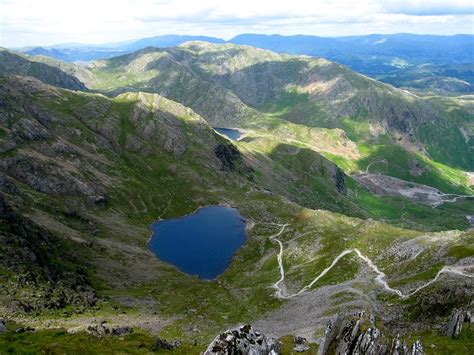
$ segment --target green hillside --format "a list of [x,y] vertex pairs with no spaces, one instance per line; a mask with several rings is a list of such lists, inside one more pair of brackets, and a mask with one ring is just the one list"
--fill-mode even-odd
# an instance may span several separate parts
[[[359,173],[380,173],[399,178],[409,185],[417,182],[447,193],[473,195],[473,188],[467,172],[472,171],[472,113],[468,98],[418,97],[349,71],[344,67],[324,60],[278,54],[249,47],[194,42],[167,49],[149,48],[82,68],[42,59],[17,58],[9,52],[0,77],[0,313],[9,331],[0,335],[0,349],[20,353],[120,352],[135,353],[161,352],[155,337],[182,341],[177,353],[202,353],[215,335],[239,324],[256,323],[284,342],[285,336],[306,333],[313,347],[322,344],[328,319],[361,311],[376,315],[376,324],[391,343],[399,333],[412,343],[419,338],[427,345],[460,352],[470,347],[470,328],[467,324],[458,340],[432,332],[443,325],[454,308],[468,308],[473,295],[471,278],[474,234],[465,216],[474,215],[473,199],[465,198],[435,205],[394,194],[374,194],[358,180]],[[247,238],[224,273],[212,281],[188,275],[158,259],[148,249],[151,222],[189,214],[202,206],[219,204],[235,207],[247,222]],[[95,336],[89,327],[102,321],[134,328],[132,334]],[[88,87],[74,92],[49,79],[59,71],[59,76],[77,76]],[[234,142],[217,133],[211,126],[240,128],[243,138]],[[42,76],[30,71],[12,71],[9,64],[25,60],[28,67],[41,64]],[[14,332],[18,327],[35,327],[35,331]],[[277,290],[292,297],[277,297]]]

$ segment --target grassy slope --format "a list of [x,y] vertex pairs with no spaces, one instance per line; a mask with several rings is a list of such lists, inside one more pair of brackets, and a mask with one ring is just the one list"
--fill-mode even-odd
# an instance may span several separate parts
[[[448,192],[467,192],[466,179],[462,170],[472,170],[474,166],[472,150],[457,128],[472,125],[473,116],[456,100],[431,98],[418,98],[354,73],[341,66],[322,60],[288,56],[243,46],[190,43],[174,49],[147,49],[139,52],[98,63],[91,71],[100,79],[90,84],[95,88],[107,91],[124,86],[129,90],[156,91],[192,107],[213,124],[224,126],[245,127],[266,129],[273,124],[272,117],[311,126],[344,128],[363,153],[359,158],[337,159],[342,165],[363,169],[374,159],[393,159],[397,167],[386,172],[394,176],[430,184]],[[433,172],[420,177],[408,175],[411,161],[421,159]],[[423,145],[425,153],[415,153],[408,141],[415,139]],[[386,129],[387,124],[391,133],[377,138],[371,133],[371,129]],[[206,86],[209,97],[197,98],[192,96]],[[400,146],[395,138],[400,135],[406,137]],[[312,140],[302,139],[305,144],[312,144]],[[217,97],[215,90],[224,94]],[[249,108],[256,109],[262,116]],[[124,85],[120,80],[127,80]],[[280,138],[286,138],[284,133]]]
[[[330,100],[337,99],[346,88],[333,88],[335,97],[321,97],[316,101],[311,97],[317,94],[301,93],[303,72],[318,73],[314,82],[330,83],[333,78],[344,77],[352,88],[353,101],[359,96],[381,95],[380,101],[388,100],[403,101],[408,99],[397,98],[393,90],[329,62],[281,55],[248,47],[189,44],[180,48],[161,50],[150,48],[131,54],[96,63],[90,71],[80,68],[76,70],[69,65],[65,67],[56,62],[52,64],[80,77],[94,87],[103,90],[136,90],[157,91],[195,107],[211,121],[225,119],[224,125],[242,125],[242,120],[252,119],[243,125],[253,131],[259,136],[265,135],[269,146],[275,146],[276,142],[283,140],[292,145],[318,151],[349,173],[364,169],[372,162],[378,160],[390,160],[390,165],[374,164],[372,170],[401,178],[434,186],[445,192],[458,193],[471,193],[464,172],[436,162],[422,154],[409,151],[394,143],[388,135],[375,139],[370,137],[369,125],[363,116],[370,113],[357,103],[348,106],[349,112],[355,107],[355,117],[343,119],[337,124],[331,111]],[[290,193],[298,202],[311,207],[323,207],[342,212],[349,211],[353,208],[337,207],[337,203],[348,204],[329,191],[324,197],[320,195],[327,189],[327,185],[315,182],[309,186],[314,195],[309,195],[302,189],[295,186]],[[382,203],[361,192],[366,198],[353,201],[367,212],[354,213],[360,216],[368,215],[403,225],[405,223],[392,213],[407,203],[388,198],[383,201],[389,204],[387,213],[377,210]],[[468,224],[463,215],[456,213],[452,221],[446,216],[440,223],[440,228],[463,228]],[[441,151],[444,157],[461,157],[459,164],[465,164],[459,150],[463,151],[461,143],[452,146],[455,151],[444,151],[444,147],[428,148],[428,152],[437,157],[436,151]],[[441,213],[432,213],[423,206],[413,206],[414,221],[426,221],[428,217],[438,217]],[[350,139],[345,138],[343,131],[319,128],[289,123],[287,119],[326,126],[338,125],[345,129]],[[470,116],[464,116],[458,106],[449,101],[457,126],[468,122]],[[421,162],[425,171],[421,176],[413,176],[409,172],[414,160]],[[244,102],[265,113],[257,116]],[[209,91],[211,96],[203,98],[195,94]],[[256,93],[248,86],[255,82],[259,88]],[[226,87],[214,92],[215,82]],[[420,137],[433,135],[423,131]],[[321,102],[323,106],[316,108],[314,103]],[[236,73],[244,77],[235,79]],[[306,183],[300,178],[300,185]],[[215,97],[222,91],[222,96]],[[251,144],[252,150],[257,145]],[[268,78],[269,84],[263,82]],[[238,96],[245,102],[239,101]]]
[[[256,190],[255,184],[248,180],[244,172],[222,172],[212,150],[213,145],[222,140],[195,116],[186,114],[187,110],[167,100],[158,113],[152,113],[151,97],[124,96],[111,100],[95,95],[64,92],[56,96],[53,91],[41,89],[28,98],[62,119],[50,129],[58,136],[83,149],[79,157],[80,177],[88,182],[104,179],[103,173],[114,180],[104,183],[109,196],[108,207],[92,211],[84,196],[53,196],[41,193],[19,182],[27,209],[35,216],[33,206],[60,223],[64,237],[73,232],[92,244],[85,250],[84,257],[96,263],[89,279],[104,300],[95,311],[107,318],[113,314],[113,306],[125,295],[137,300],[151,298],[157,302],[146,309],[147,314],[152,309],[164,318],[182,316],[161,332],[169,339],[179,336],[189,343],[196,337],[201,348],[221,329],[242,322],[249,322],[280,306],[282,302],[273,298],[271,284],[278,279],[275,245],[267,239],[276,229],[259,223],[249,231],[248,242],[238,253],[227,272],[215,281],[210,282],[188,277],[144,253],[149,232],[146,226],[158,217],[166,218],[189,213],[199,206],[211,203],[228,203],[238,208],[242,215],[257,222],[290,222],[292,227],[283,237],[291,259],[285,256],[285,265],[293,265],[288,273],[288,282],[295,287],[309,281],[314,273],[320,272],[342,249],[354,246],[373,257],[398,240],[420,236],[419,232],[398,229],[381,223],[360,220],[328,212],[307,210],[267,193]],[[171,121],[178,122],[187,144],[186,152],[179,159],[165,151],[159,133],[150,140],[143,135],[150,120],[163,125],[160,133],[171,129],[166,119],[172,111]],[[351,259],[338,266],[350,271],[342,276],[336,272],[328,274],[318,285],[336,283],[351,279],[359,267]],[[308,160],[288,161],[277,148],[275,161],[285,168],[296,170],[307,167]],[[413,271],[423,279],[431,277],[421,273],[434,267],[429,259],[422,259],[416,270],[407,270],[404,277],[413,277]],[[297,252],[316,242],[322,245],[316,256]],[[473,254],[456,238],[448,243],[460,245],[463,251],[454,253],[456,259]],[[137,121],[130,113],[141,101],[144,114]],[[21,147],[40,151],[41,142],[26,142]],[[59,164],[75,160],[68,156],[52,157]],[[126,143],[132,135],[142,144],[140,148]],[[80,220],[65,212],[72,209],[87,218]],[[384,269],[390,277],[400,278],[397,269]],[[131,314],[143,312],[138,304],[125,311]],[[265,150],[275,144],[268,142],[253,151]],[[97,228],[93,234],[86,226],[91,223]],[[149,275],[143,279],[136,276],[146,271]],[[64,317],[61,311],[48,316]],[[196,327],[197,331],[189,334],[188,327]],[[3,153],[2,158],[16,154],[11,152]],[[94,161],[97,157],[106,161],[99,164]],[[296,240],[288,244],[295,236],[302,236]],[[434,242],[430,248],[440,247]],[[10,126],[3,129],[9,133]],[[315,182],[314,191],[319,188]]]

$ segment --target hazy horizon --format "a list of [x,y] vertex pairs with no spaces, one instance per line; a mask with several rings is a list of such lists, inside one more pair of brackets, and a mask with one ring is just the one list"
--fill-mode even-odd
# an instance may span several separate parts
[[234,36],[225,38],[205,35],[201,34],[185,34],[171,33],[129,39],[120,41],[93,43],[79,42],[65,42],[42,45],[31,44],[29,45],[17,47],[7,47],[5,48],[18,49],[40,46],[43,47],[58,47],[63,46],[67,47],[82,46],[93,46],[110,45],[122,43],[133,42],[139,40],[156,37],[175,36],[209,37],[210,38],[221,39],[225,41],[229,41],[236,37],[243,35],[255,35],[278,36],[290,37],[293,36],[312,36],[324,38],[360,37],[365,36],[378,36],[405,35],[428,36],[441,36],[445,37],[466,36],[474,36],[472,33],[459,33],[443,35],[428,33],[410,33],[406,32],[386,33],[369,33],[362,35],[331,36],[329,35],[325,36],[316,34],[309,34],[301,33],[290,35],[286,35],[278,33],[240,33]]
[[254,34],[309,35],[332,37],[377,34],[397,34],[401,33],[443,35],[474,34],[474,12],[471,0],[393,1],[364,0],[360,1],[341,0],[323,1],[258,1],[243,0],[237,3],[228,1],[208,0],[197,2],[189,0],[138,0],[134,1],[118,0],[67,2],[52,0],[37,2],[29,0],[3,0],[0,4],[0,46],[15,48],[30,46],[48,46],[68,43],[99,44],[126,41],[169,34],[210,36],[227,40],[239,34],[250,33]]

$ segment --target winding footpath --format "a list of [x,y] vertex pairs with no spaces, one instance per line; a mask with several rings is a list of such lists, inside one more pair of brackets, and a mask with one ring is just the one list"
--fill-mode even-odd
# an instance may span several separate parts
[[439,201],[432,204],[432,208],[435,208],[444,204],[445,203],[454,203],[459,199],[465,198],[464,199],[472,198],[470,199],[474,198],[474,196],[472,195],[464,195],[446,194],[442,193],[442,195],[441,195],[443,198],[449,196],[454,196],[453,198],[446,200]]
[[407,299],[421,290],[434,283],[444,273],[450,273],[472,278],[474,278],[474,275],[464,273],[463,267],[445,266],[440,270],[438,272],[434,278],[411,292],[404,294],[400,290],[392,288],[389,286],[386,280],[386,275],[373,263],[371,259],[361,253],[357,248],[351,249],[347,249],[340,253],[327,268],[326,268],[308,284],[295,293],[287,295],[281,285],[284,281],[285,277],[285,273],[283,265],[283,244],[278,238],[285,230],[288,224],[278,224],[281,228],[279,232],[269,237],[271,240],[279,244],[280,250],[277,256],[278,263],[280,274],[280,279],[273,285],[276,290],[276,297],[282,299],[290,299],[298,296],[307,291],[333,268],[338,262],[342,258],[350,253],[354,253],[370,267],[377,275],[375,279],[386,290],[397,295],[403,299]]

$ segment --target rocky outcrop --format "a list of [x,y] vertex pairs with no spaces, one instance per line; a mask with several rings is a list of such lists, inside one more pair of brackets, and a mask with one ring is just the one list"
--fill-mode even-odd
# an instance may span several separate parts
[[411,355],[423,355],[424,353],[423,347],[421,342],[420,340],[416,340],[412,346]]
[[406,342],[401,340],[399,334],[397,334],[395,338],[394,337],[391,350],[391,354],[394,355],[400,355],[409,354],[409,350],[408,346]]
[[222,165],[222,170],[233,171],[236,169],[236,162],[241,159],[240,153],[237,148],[233,145],[229,143],[219,143],[215,146],[214,150],[216,157],[221,161]]
[[171,342],[168,341],[164,339],[158,337],[156,340],[154,345],[153,348],[154,351],[165,350],[174,350],[180,346],[181,344],[182,343],[178,340],[175,340]]
[[415,354],[420,355],[424,353],[421,342],[418,339],[413,345],[410,352],[406,342],[400,340],[399,334],[392,341],[382,333],[375,325],[375,321],[374,317],[368,317],[362,312],[356,314],[348,319],[340,315],[329,322],[325,333],[325,337],[319,349],[319,355],[334,353],[338,355],[402,355]]
[[343,170],[342,171],[339,167],[335,166],[333,174],[333,178],[336,186],[337,191],[342,194],[343,193],[345,192],[345,178],[346,176]]
[[455,339],[458,338],[462,331],[464,321],[465,322],[474,323],[474,318],[471,311],[467,311],[462,309],[454,309],[446,322],[440,330],[440,334],[442,335],[451,337]]
[[68,306],[72,309],[83,309],[93,307],[96,303],[96,298],[94,292],[87,279],[85,267],[77,258],[78,246],[72,247],[69,241],[57,237],[46,231],[25,217],[7,202],[1,193],[0,196],[0,225],[2,226],[0,234],[0,268],[17,276],[12,283],[1,284],[0,291],[10,301],[6,302],[10,310],[28,313],[61,309]]
[[0,333],[4,333],[8,331],[6,327],[5,321],[4,320],[0,320]]
[[376,327],[370,327],[358,337],[354,350],[353,354],[383,354],[388,353],[388,345],[385,343],[379,341],[382,339],[382,334]]
[[129,326],[113,326],[109,324],[105,321],[101,321],[103,322],[88,324],[90,325],[84,325],[68,329],[68,334],[76,334],[80,332],[85,332],[94,336],[99,337],[103,337],[108,335],[117,336],[121,336],[129,334],[133,332],[133,329]]
[[26,58],[3,49],[0,49],[0,75],[19,75],[30,76],[42,81],[44,83],[59,87],[74,90],[88,91],[87,90],[86,86],[78,79],[72,75],[68,74],[60,69],[43,63],[29,60]]
[[14,137],[18,137],[18,140],[24,140],[28,141],[30,140],[34,141],[39,140],[44,140],[50,138],[50,135],[46,128],[36,121],[28,119],[20,119],[14,123],[12,129]]
[[35,158],[22,155],[12,157],[6,157],[0,161],[0,171],[20,181],[41,192],[54,195],[84,195],[96,205],[103,205],[107,200],[107,195],[104,189],[99,185],[89,182],[79,174],[74,175],[52,162],[41,161]]
[[16,185],[11,179],[4,175],[5,174],[0,173],[0,191],[11,194],[16,194],[20,191]]
[[215,354],[224,355],[230,354],[255,355],[274,355],[279,354],[279,343],[273,339],[269,339],[264,335],[250,325],[243,325],[236,329],[227,331],[217,336],[208,347],[204,353],[206,355],[211,355]]

